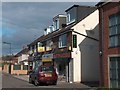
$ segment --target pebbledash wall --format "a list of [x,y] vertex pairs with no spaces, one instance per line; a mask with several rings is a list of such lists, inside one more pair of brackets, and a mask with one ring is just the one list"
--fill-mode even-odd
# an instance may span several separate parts
[[102,55],[100,57],[100,85],[106,87],[110,87],[110,68],[108,67],[110,67],[109,63],[110,65],[109,58],[112,57],[120,57],[120,47],[116,47],[110,48],[109,45],[109,16],[110,16],[119,12],[120,12],[120,2],[110,2],[108,3],[107,3],[98,7],[99,9],[99,14],[100,18],[99,16],[100,21],[99,22],[100,24],[99,29],[100,27],[99,31],[100,41],[100,46],[99,44],[100,48],[100,51],[102,51]]
[[[98,30],[99,18],[99,14],[98,10],[95,10],[94,12],[89,15],[77,24],[70,29],[74,29],[73,30],[72,34],[75,35],[77,35],[77,48],[73,48],[73,52],[71,52],[72,57],[73,61],[72,59],[72,64],[70,65],[73,65],[73,81],[76,82],[84,82],[99,81],[99,49],[98,51],[99,47],[99,40],[98,42],[99,37]],[[90,37],[95,38],[96,40],[89,38]],[[84,35],[88,36],[88,37],[82,36]],[[79,34],[75,33],[77,32],[81,34]]]

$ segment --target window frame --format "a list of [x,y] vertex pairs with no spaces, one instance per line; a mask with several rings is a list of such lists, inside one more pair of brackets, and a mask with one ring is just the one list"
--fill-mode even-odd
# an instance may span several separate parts
[[[67,21],[66,19],[67,23],[68,24],[75,22],[76,18],[76,9],[74,8],[72,9],[71,10],[67,12],[67,19],[66,17]],[[72,17],[73,18],[75,19],[70,19],[72,18],[71,17],[73,13],[74,15],[73,16],[75,17]]]
[[[109,16],[109,46],[110,48],[113,48],[113,47],[120,47],[119,38],[120,37],[120,29],[118,27],[120,27],[120,23],[118,22],[118,17],[120,17],[120,12],[117,13],[110,16]],[[114,20],[114,23],[112,22],[110,22]],[[115,30],[113,31],[113,30]],[[115,19],[115,20],[114,19]],[[114,32],[115,31],[115,32]],[[114,39],[114,40],[113,40]]]
[[59,18],[58,18],[54,20],[54,29],[57,30],[61,27],[59,25],[60,21],[59,23]]
[[[62,48],[67,47],[67,34],[62,34],[64,35],[59,36],[59,43],[58,44],[59,48]],[[63,45],[63,42],[65,39],[66,41],[65,45]],[[66,39],[64,38],[62,37],[66,37]]]

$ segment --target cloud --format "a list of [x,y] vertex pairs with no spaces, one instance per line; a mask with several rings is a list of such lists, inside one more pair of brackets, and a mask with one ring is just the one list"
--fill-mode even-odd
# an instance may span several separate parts
[[[96,3],[92,3],[86,2],[88,3],[74,2],[61,2],[63,3],[57,2],[2,2],[2,27],[3,32],[2,36],[2,40],[7,42],[11,42],[12,44],[12,49],[13,53],[19,52],[23,45],[29,44],[34,40],[42,35],[43,35],[43,31],[47,26],[52,25],[52,20],[55,15],[59,14],[63,14],[66,12],[63,12],[74,4],[89,5],[93,5]],[[3,54],[8,54],[8,45],[3,45]]]

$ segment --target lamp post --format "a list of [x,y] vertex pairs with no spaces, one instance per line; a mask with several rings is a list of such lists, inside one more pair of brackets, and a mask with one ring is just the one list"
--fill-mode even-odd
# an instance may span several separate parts
[[10,45],[10,56],[11,54],[11,43],[7,42],[3,42],[3,44],[7,44]]

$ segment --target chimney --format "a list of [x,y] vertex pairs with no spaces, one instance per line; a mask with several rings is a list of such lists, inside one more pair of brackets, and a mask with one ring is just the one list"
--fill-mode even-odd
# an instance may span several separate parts
[[66,26],[66,24],[62,24],[62,28],[65,28]]

